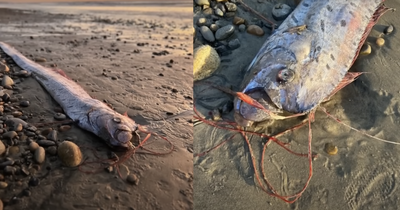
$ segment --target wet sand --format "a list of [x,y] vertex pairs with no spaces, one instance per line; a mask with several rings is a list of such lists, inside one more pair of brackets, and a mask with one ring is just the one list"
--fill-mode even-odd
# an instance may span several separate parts
[[[400,165],[400,146],[379,142],[351,130],[330,119],[323,112],[318,111],[312,127],[313,137],[312,150],[319,155],[313,162],[313,176],[308,187],[300,199],[293,204],[288,204],[279,199],[269,196],[261,190],[255,178],[248,147],[243,138],[239,135],[221,147],[202,157],[194,157],[194,169],[195,209],[350,209],[398,209],[400,196],[398,186],[400,182],[398,169]],[[367,41],[371,43],[372,53],[367,56],[358,58],[351,70],[368,72],[338,93],[328,102],[323,104],[329,112],[348,124],[375,136],[400,143],[397,132],[400,121],[399,107],[400,95],[398,69],[400,56],[398,48],[400,35],[397,30],[399,23],[399,12],[387,12],[374,28]],[[280,194],[291,195],[301,190],[308,176],[308,159],[290,154],[272,142],[268,147],[265,157],[265,169],[267,177],[271,183]],[[207,80],[229,88],[230,84],[233,90],[239,90],[243,73],[270,33],[269,28],[263,27],[266,34],[262,37],[257,37],[244,32],[235,31],[232,39],[238,38],[242,45],[230,54],[221,57],[221,64],[213,76]],[[194,127],[195,154],[208,150],[235,133],[219,129],[200,123]],[[198,85],[194,91],[194,98],[200,102],[195,104],[201,113],[207,116],[209,111],[222,105],[233,98],[218,91],[208,90],[202,93],[203,88]],[[307,154],[308,128],[304,127],[278,139],[290,142],[290,149]],[[268,1],[244,0],[251,7],[270,18],[271,7],[265,4],[278,1]],[[259,167],[262,148],[265,141],[253,136],[250,141],[256,160],[257,167]],[[376,38],[388,24],[393,24],[396,30],[388,36],[384,36],[386,42],[383,47],[378,47],[375,43]],[[267,122],[263,128],[266,133],[275,133],[280,129],[289,128],[291,124],[284,122]],[[258,18],[239,6],[237,15],[254,24],[258,22]],[[329,155],[324,151],[325,143],[331,143],[337,146],[339,150],[337,155]],[[387,6],[399,9],[400,3],[393,1],[386,1]],[[232,112],[222,117],[228,120],[233,120]],[[194,46],[205,43],[198,36]],[[194,14],[195,21],[199,18],[199,14]],[[285,1],[292,5],[293,1]]]
[[[192,125],[188,122],[191,118],[192,102],[192,54],[190,9],[183,7],[173,10],[146,12],[146,8],[150,10],[154,7],[140,6],[129,5],[120,11],[95,10],[90,8],[100,5],[88,5],[84,8],[71,7],[67,15],[53,3],[39,8],[35,4],[30,7],[13,4],[0,4],[0,40],[11,45],[29,58],[44,58],[48,61],[42,64],[48,68],[55,65],[84,88],[93,97],[109,104],[121,113],[125,112],[138,123],[147,127],[147,129],[167,137],[176,147],[171,154],[163,156],[136,154],[120,165],[122,178],[114,171],[110,173],[101,168],[100,172],[92,174],[83,173],[75,168],[64,167],[58,158],[47,154],[45,163],[40,166],[39,175],[44,175],[37,187],[28,186],[29,177],[22,178],[19,182],[8,176],[4,177],[9,186],[5,189],[0,189],[0,197],[8,209],[191,209],[193,205],[193,173],[192,152],[193,148]],[[53,116],[58,106],[34,78],[28,78],[17,84],[21,92],[11,92],[12,96],[18,94],[31,102],[30,106],[22,111],[33,115],[26,121],[35,125],[45,122],[54,122]],[[99,138],[73,125],[71,130],[59,134],[59,140],[70,139],[81,147],[84,157],[92,160],[96,160],[93,154],[88,148],[95,149],[101,158],[107,159],[111,149]],[[168,145],[162,140],[150,141],[147,147],[160,152],[167,151]],[[139,179],[138,185],[128,184],[125,179],[128,173],[136,175]],[[30,196],[19,195],[24,189],[31,192]],[[25,10],[5,9],[6,8],[22,8]],[[49,126],[57,130],[57,124]],[[40,130],[48,128],[38,126]]]

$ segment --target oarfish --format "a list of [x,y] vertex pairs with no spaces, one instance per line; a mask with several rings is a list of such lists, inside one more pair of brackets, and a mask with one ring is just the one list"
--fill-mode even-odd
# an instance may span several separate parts
[[31,73],[34,77],[49,93],[62,108],[66,114],[82,128],[93,133],[103,139],[109,145],[113,147],[129,149],[134,147],[130,141],[135,135],[138,126],[132,119],[113,110],[104,103],[91,97],[83,88],[73,81],[64,76],[58,72],[40,65],[28,59],[15,49],[7,44],[0,41],[0,48],[14,60],[17,65]]
[[236,97],[234,104],[236,121],[243,126],[248,126],[253,122],[258,122],[270,119],[282,119],[289,114],[310,113],[324,100],[354,80],[360,74],[348,72],[348,71],[356,59],[361,48],[372,28],[382,14],[390,9],[383,5],[383,0],[337,0],[333,1],[323,0],[303,0],[271,36],[266,41],[246,71],[245,79],[242,84],[242,93],[246,94],[261,104],[268,112],[248,104]]

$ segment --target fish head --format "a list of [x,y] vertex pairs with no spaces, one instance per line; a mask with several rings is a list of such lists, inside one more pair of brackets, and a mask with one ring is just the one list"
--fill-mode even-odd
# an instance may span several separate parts
[[297,110],[298,106],[292,91],[296,86],[299,80],[293,65],[296,63],[296,57],[292,52],[284,48],[278,47],[262,55],[256,56],[249,68],[245,77],[242,93],[246,94],[263,106],[265,110],[253,106],[236,97],[234,101],[235,119],[238,124],[244,127],[249,127],[255,122],[260,122],[268,120],[282,119],[292,111],[294,114]]
[[106,125],[108,134],[109,137],[108,142],[111,146],[116,147],[127,149],[133,148],[133,146],[131,142],[132,139],[137,136],[136,131],[138,128],[137,124],[131,119],[128,117],[122,115],[120,116],[115,116],[112,118],[107,119]]

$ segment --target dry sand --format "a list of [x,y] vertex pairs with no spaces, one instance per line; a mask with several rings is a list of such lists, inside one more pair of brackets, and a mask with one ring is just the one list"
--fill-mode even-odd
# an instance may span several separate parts
[[[190,8],[173,5],[178,10],[159,13],[155,12],[146,13],[146,6],[125,5],[122,11],[94,10],[70,7],[67,14],[63,14],[56,4],[36,6],[0,4],[0,40],[11,45],[28,57],[33,58],[42,57],[48,61],[42,65],[49,66],[54,63],[94,97],[110,104],[120,113],[127,112],[137,123],[147,126],[149,130],[166,136],[176,147],[172,154],[164,156],[141,155],[137,154],[120,165],[123,178],[119,178],[117,174],[103,171],[93,174],[85,174],[74,168],[63,167],[58,159],[47,156],[46,161],[41,167],[43,171],[50,167],[49,173],[40,182],[39,186],[27,188],[26,177],[20,183],[7,176],[8,188],[0,190],[0,197],[5,203],[5,209],[132,209],[191,209],[193,205],[193,173],[192,152],[193,148],[192,127],[188,121],[191,117],[192,101],[192,56]],[[31,106],[23,110],[27,113],[32,113],[34,117],[27,121],[33,124],[43,118],[45,123],[53,121],[54,109],[58,106],[40,85],[31,77],[16,85],[22,89],[20,95],[31,101]],[[60,134],[59,139],[70,138],[78,145],[97,149],[101,158],[107,158],[107,153],[111,150],[97,137],[74,126],[71,130]],[[165,152],[166,145],[163,141],[157,140],[147,146],[152,149]],[[139,178],[139,185],[130,185],[125,180],[127,173],[136,174]],[[83,156],[93,158],[93,154],[82,146]],[[31,196],[18,196],[22,189],[29,189]],[[29,10],[10,10],[3,7],[22,7]],[[166,55],[157,55],[162,51]],[[42,10],[35,12],[32,8]],[[135,11],[128,9],[135,7]]]
[[[400,162],[400,147],[377,141],[350,130],[327,117],[323,112],[317,112],[315,121],[312,125],[313,137],[312,148],[319,156],[313,162],[314,172],[310,184],[300,199],[293,204],[287,204],[281,200],[267,195],[259,188],[255,179],[248,146],[241,137],[235,138],[225,145],[202,157],[194,157],[194,169],[195,209],[274,209],[278,210],[283,209],[397,209],[400,204],[399,174]],[[374,28],[368,39],[372,46],[372,54],[358,59],[351,70],[369,72],[337,94],[327,103],[323,104],[330,112],[348,124],[376,136],[393,141],[400,142],[397,131],[400,123],[400,89],[398,81],[400,35],[397,29],[400,23],[398,18],[400,14],[398,12],[385,14]],[[292,155],[271,142],[265,157],[265,168],[268,178],[274,187],[282,194],[288,195],[297,192],[303,187],[308,175],[308,166],[307,159]],[[244,33],[234,32],[241,42],[241,47],[233,51],[231,55],[221,57],[222,62],[214,77],[207,79],[227,87],[232,84],[234,90],[239,90],[243,71],[248,66],[270,32],[266,27],[266,35],[260,38]],[[200,124],[194,127],[195,153],[205,151],[230,136],[233,133]],[[228,96],[217,91],[195,92],[194,98],[201,101],[195,105],[206,115],[210,108],[216,108],[226,100],[232,100]],[[283,141],[291,141],[290,148],[296,151],[307,153],[307,144],[308,128],[306,127],[280,138]],[[271,7],[261,5],[279,1],[270,1],[244,0],[253,8],[270,18]],[[392,23],[396,29],[391,35],[385,36],[386,44],[380,48],[376,46],[375,40],[384,27]],[[258,167],[264,140],[254,137],[250,139]],[[332,143],[340,149],[337,155],[329,156],[324,150],[325,143]],[[239,7],[238,15],[253,23],[255,16]],[[268,125],[267,132],[277,131],[276,126],[289,128],[288,124],[275,122]],[[400,2],[387,0],[385,5],[399,9]],[[231,113],[224,118],[233,119]],[[209,105],[209,109],[200,105]]]

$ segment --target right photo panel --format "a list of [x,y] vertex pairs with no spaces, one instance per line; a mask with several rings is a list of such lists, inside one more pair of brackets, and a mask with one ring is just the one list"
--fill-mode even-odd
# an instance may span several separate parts
[[400,35],[398,31],[400,2],[391,0],[334,0],[193,0],[193,56],[194,160],[194,210],[291,209],[347,209],[351,210],[376,209],[398,209],[400,198],[399,184],[400,152],[400,140],[397,134],[400,122],[400,88],[398,75]]

